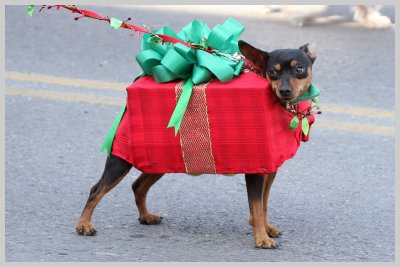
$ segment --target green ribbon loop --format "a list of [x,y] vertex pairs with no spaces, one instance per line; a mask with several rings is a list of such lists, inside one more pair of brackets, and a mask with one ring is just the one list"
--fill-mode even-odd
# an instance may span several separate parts
[[203,42],[203,38],[207,38],[210,32],[210,30],[206,23],[196,20],[195,20],[184,27],[182,29],[178,34],[178,38],[190,42],[194,44],[200,44]]
[[153,67],[158,66],[162,60],[162,56],[158,53],[156,51],[150,50],[143,50],[137,54],[136,59],[139,64],[142,68],[143,72],[147,75],[153,75]]
[[152,68],[153,75],[157,83],[162,83],[177,79],[178,77],[178,76],[169,70],[169,69],[162,65],[157,65]]
[[178,43],[174,45],[174,47],[175,51],[183,57],[188,61],[193,64],[196,62],[196,57],[194,52],[193,49],[180,43]]
[[211,54],[202,50],[198,50],[197,53],[198,65],[206,68],[210,71],[222,82],[226,82],[231,80],[233,76],[234,69],[222,58],[213,54]]
[[237,21],[236,20],[232,18],[228,18],[224,23],[223,26],[229,31],[233,34],[234,39],[236,39],[237,40],[241,34],[242,34],[245,29],[245,27]]
[[211,32],[207,40],[207,45],[212,48],[215,49],[219,48],[218,49],[219,51],[224,52],[231,53],[230,49],[230,45],[233,39],[233,34],[224,27],[224,26],[220,25],[216,25],[212,31]]
[[193,66],[192,65],[187,59],[179,54],[175,49],[170,49],[172,50],[169,50],[160,63],[160,64],[164,66],[170,71],[180,78],[184,79],[188,77],[189,76]]
[[193,83],[196,84],[204,83],[210,81],[212,77],[211,76],[210,72],[205,68],[200,66],[195,65],[193,69],[192,78]]
[[244,26],[232,18],[228,18],[223,25],[216,25],[212,31],[211,31],[209,36],[207,40],[207,45],[214,49],[215,49],[221,52],[228,53],[234,53],[239,51],[238,44],[237,40],[244,30]]
[[[144,34],[142,41],[142,51],[137,54],[136,59],[145,74],[152,75],[157,83],[169,82],[178,79],[187,79],[185,83],[185,88],[198,84],[210,81],[214,76],[222,82],[227,82],[240,74],[243,65],[243,61],[232,60],[232,57],[227,56],[239,52],[238,45],[238,38],[244,30],[244,26],[232,18],[228,18],[223,25],[216,25],[211,31],[206,23],[195,20],[187,25],[177,34],[170,27],[165,27],[152,34]],[[192,89],[186,89],[180,98],[175,109],[168,127],[172,124],[175,128],[175,135],[179,129],[181,121],[191,96]],[[164,43],[157,34],[161,34],[170,36],[191,44],[203,49],[195,49],[180,43],[173,44]],[[213,49],[212,53],[201,50],[209,47]]]

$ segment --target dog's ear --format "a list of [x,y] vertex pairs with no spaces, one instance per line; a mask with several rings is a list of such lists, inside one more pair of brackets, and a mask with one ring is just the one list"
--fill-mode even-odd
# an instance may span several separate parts
[[[310,60],[312,64],[313,64],[316,58],[316,55],[314,51],[313,51],[314,49],[309,47],[309,44],[308,43],[304,45],[300,47],[299,46],[299,50],[300,50],[306,53],[306,54]],[[313,44],[310,46],[314,46],[314,44]]]
[[254,63],[256,65],[262,68],[266,66],[268,58],[268,53],[256,48],[242,40],[239,40],[238,44],[240,52],[248,59]]

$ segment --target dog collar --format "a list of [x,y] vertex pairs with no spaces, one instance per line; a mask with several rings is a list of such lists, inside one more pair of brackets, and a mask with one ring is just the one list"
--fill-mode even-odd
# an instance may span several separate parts
[[295,100],[291,102],[289,102],[289,105],[294,105],[302,101],[307,100],[312,100],[319,96],[320,92],[320,89],[317,88],[314,83],[311,83],[308,89],[300,96]]
[[[293,118],[290,122],[289,127],[290,130],[295,130],[301,122],[301,126],[303,134],[306,136],[309,134],[310,124],[307,117],[312,116],[314,113],[321,114],[321,112],[318,103],[318,98],[320,91],[312,82],[309,87],[305,93],[304,93],[294,101],[290,102],[281,102],[282,106],[289,112],[293,114]],[[311,100],[311,102],[307,109],[303,110],[298,110],[298,106],[297,104],[301,102],[307,100]],[[313,112],[313,108],[317,108],[317,112]]]

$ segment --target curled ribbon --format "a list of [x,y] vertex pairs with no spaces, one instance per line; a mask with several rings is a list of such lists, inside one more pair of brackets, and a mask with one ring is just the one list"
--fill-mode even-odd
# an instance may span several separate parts
[[[153,76],[156,82],[161,83],[172,81],[176,79],[181,79],[185,80],[183,93],[179,99],[171,118],[167,128],[174,127],[176,136],[179,130],[180,125],[190,99],[192,92],[193,85],[210,81],[214,77],[223,82],[227,82],[239,75],[244,63],[240,57],[234,57],[239,55],[238,39],[244,30],[244,26],[232,18],[228,18],[222,25],[216,25],[211,31],[206,23],[195,20],[187,25],[177,34],[170,27],[165,27],[151,34],[144,34],[142,41],[142,50],[137,54],[136,59],[145,74]],[[192,45],[192,47],[186,46],[181,43],[170,44],[164,43],[161,39],[157,37],[159,34],[166,35],[179,39]],[[194,49],[193,47],[200,47],[201,49]]]

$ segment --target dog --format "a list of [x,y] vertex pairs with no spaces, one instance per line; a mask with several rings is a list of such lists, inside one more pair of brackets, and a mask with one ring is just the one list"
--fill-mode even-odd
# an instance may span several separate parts
[[[289,102],[298,98],[303,92],[309,88],[312,78],[312,66],[316,58],[315,54],[310,51],[308,44],[304,45],[297,49],[280,49],[269,52],[263,51],[241,40],[238,44],[241,52],[245,57],[259,68],[262,76],[269,80],[272,89],[278,98],[283,102]],[[280,237],[281,231],[271,224],[268,218],[268,200],[271,187],[277,172],[264,175],[258,174],[245,174],[246,187],[247,191],[250,214],[249,222],[253,228],[255,244],[256,248],[277,248],[277,242],[271,238]],[[107,159],[104,171],[99,181],[91,188],[89,196],[76,226],[76,230],[79,235],[91,236],[97,234],[91,221],[92,216],[96,206],[104,195],[119,183],[128,173],[133,166],[124,160],[111,154]],[[164,174],[159,173],[142,173],[131,186],[135,197],[135,201],[139,212],[139,221],[141,224],[152,225],[161,223],[162,217],[150,213],[147,208],[146,203],[146,197],[149,190]]]
[[[328,9],[328,5],[269,5],[263,7],[262,11],[264,14],[274,12],[280,12],[286,16],[290,20],[291,24],[301,27],[315,22],[317,18],[322,18]],[[382,15],[380,11],[382,7],[381,5],[352,5],[350,8],[350,12],[352,13],[354,21],[367,28],[387,28],[391,26],[391,21],[389,17]]]
[[368,28],[386,28],[390,27],[391,23],[391,21],[389,17],[385,16],[380,13],[380,10],[382,6],[378,5],[354,5],[353,7],[352,5],[353,17],[354,20],[359,22],[364,26]]

